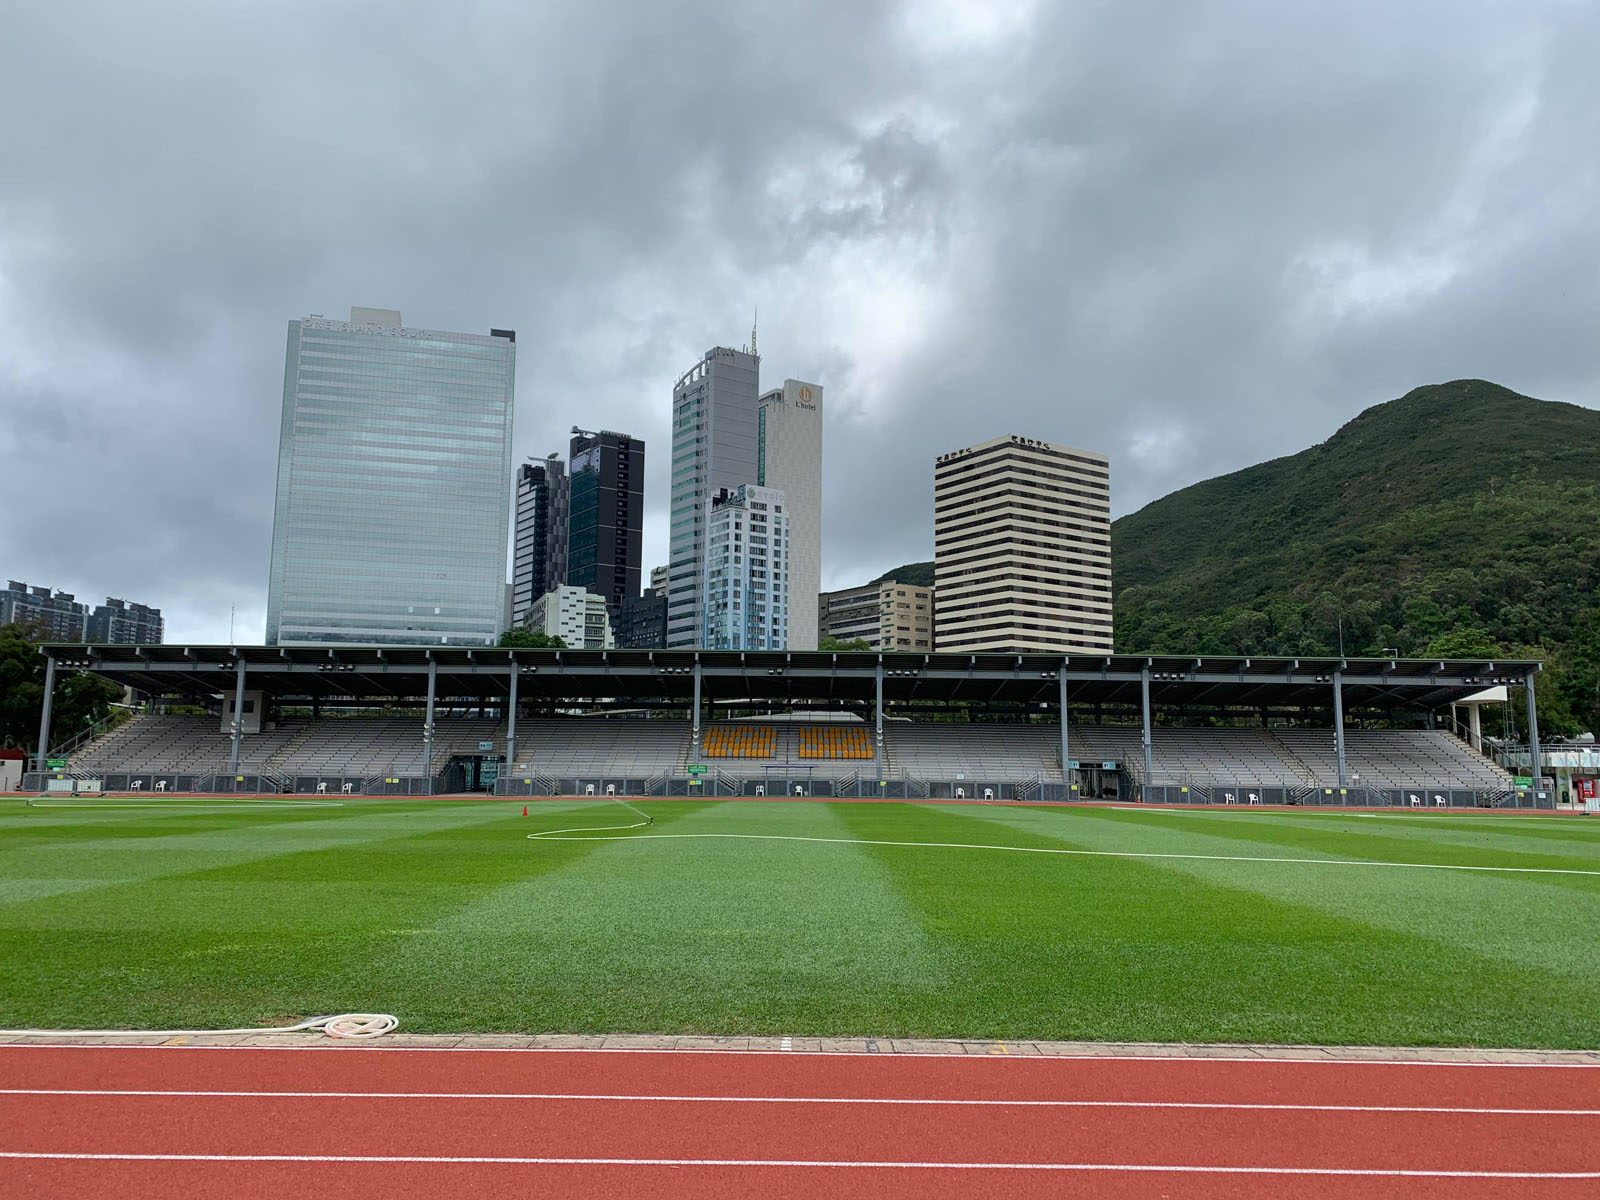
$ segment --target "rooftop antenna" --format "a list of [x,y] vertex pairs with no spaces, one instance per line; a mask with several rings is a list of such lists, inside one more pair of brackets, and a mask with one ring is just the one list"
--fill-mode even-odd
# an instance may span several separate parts
[[753,357],[758,356],[757,345],[758,305],[753,311],[752,333],[750,347],[750,352]]

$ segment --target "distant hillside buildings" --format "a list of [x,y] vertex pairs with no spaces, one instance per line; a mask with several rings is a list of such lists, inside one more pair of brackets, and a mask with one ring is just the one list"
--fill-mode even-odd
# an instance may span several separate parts
[[890,579],[858,587],[823,593],[819,596],[817,633],[819,640],[830,638],[843,642],[864,639],[872,650],[930,653],[933,647],[934,593],[932,588],[901,583]]
[[0,624],[16,623],[38,628],[51,641],[144,645],[162,644],[164,638],[164,622],[160,609],[111,597],[92,610],[86,604],[76,601],[73,594],[11,580],[0,593]]

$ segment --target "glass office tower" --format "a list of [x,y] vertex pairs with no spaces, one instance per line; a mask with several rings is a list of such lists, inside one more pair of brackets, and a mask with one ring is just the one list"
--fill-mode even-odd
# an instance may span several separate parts
[[348,322],[312,317],[289,323],[266,633],[267,645],[361,643],[473,646],[493,645],[503,631],[515,360],[515,331],[493,330],[484,335],[405,328],[397,311],[357,308]]
[[758,476],[758,357],[751,353],[718,346],[706,352],[703,359],[678,379],[673,390],[673,418],[667,647],[697,647],[703,645],[704,617],[705,524],[708,501],[716,491],[755,483]]

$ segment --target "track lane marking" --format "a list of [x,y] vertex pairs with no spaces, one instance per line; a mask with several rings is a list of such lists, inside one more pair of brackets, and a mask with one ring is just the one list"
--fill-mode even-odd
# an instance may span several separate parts
[[523,1156],[217,1154],[0,1151],[2,1159],[76,1161],[244,1162],[388,1164],[541,1165],[779,1168],[1074,1172],[1085,1173],[1155,1173],[1291,1176],[1540,1180],[1600,1180],[1600,1171],[1551,1172],[1479,1170],[1121,1163],[997,1162],[775,1159],[636,1158]]
[[921,1106],[1217,1110],[1531,1116],[1600,1116],[1600,1109],[1572,1108],[1497,1108],[1446,1106],[1358,1105],[1188,1101],[1065,1100],[1046,1099],[672,1095],[608,1093],[331,1091],[150,1089],[0,1088],[0,1096],[26,1096],[337,1099],[420,1099],[747,1104],[890,1105]]
[[572,832],[563,830],[525,835],[530,840],[552,842],[575,841],[620,841],[702,839],[771,840],[812,843],[916,848],[963,849],[1089,857],[1236,862],[1471,871],[1505,873],[1547,874],[1600,877],[1600,869],[1550,868],[1440,863],[1436,864],[1350,859],[1255,856],[1028,847],[994,844],[944,843],[758,834],[716,833],[635,834],[611,836],[552,836]]

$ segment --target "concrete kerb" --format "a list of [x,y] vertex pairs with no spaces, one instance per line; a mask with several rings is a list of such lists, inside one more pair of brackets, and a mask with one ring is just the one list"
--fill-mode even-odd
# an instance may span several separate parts
[[1239,1043],[1207,1044],[873,1038],[618,1034],[608,1035],[558,1034],[394,1034],[371,1040],[341,1040],[313,1032],[263,1033],[247,1035],[192,1035],[170,1038],[144,1036],[4,1038],[0,1045],[105,1046],[156,1046],[168,1048],[291,1048],[346,1049],[656,1051],[712,1053],[885,1054],[927,1056],[986,1056],[1404,1062],[1462,1064],[1583,1065],[1600,1067],[1600,1050],[1554,1050],[1499,1048],[1282,1045]]

